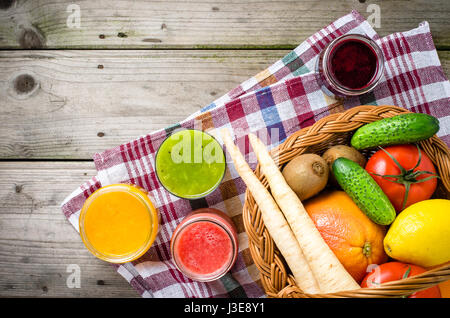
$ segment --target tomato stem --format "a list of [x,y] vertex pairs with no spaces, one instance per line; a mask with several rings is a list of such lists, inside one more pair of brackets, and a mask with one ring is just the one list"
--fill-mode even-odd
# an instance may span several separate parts
[[411,271],[411,266],[408,266],[408,268],[405,272],[402,278],[403,279],[407,278],[409,275]]
[[[434,178],[439,178],[438,175],[428,171],[421,171],[423,170],[413,171],[418,168],[421,162],[422,158],[422,154],[419,145],[415,144],[418,150],[418,158],[417,162],[413,168],[406,170],[396,159],[396,158],[383,148],[378,147],[388,155],[400,170],[400,174],[396,175],[383,175],[372,173],[372,174],[383,178],[391,182],[402,184],[405,186],[405,193],[403,201],[401,211],[405,208],[411,186],[411,184],[419,183],[427,181]],[[417,180],[418,177],[425,174],[429,174],[430,176]]]

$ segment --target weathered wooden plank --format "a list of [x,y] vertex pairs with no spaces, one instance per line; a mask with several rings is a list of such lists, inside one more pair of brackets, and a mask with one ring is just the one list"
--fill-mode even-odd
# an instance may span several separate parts
[[433,32],[434,39],[439,47],[450,47],[450,31],[448,27],[448,17],[450,13],[450,2],[445,0],[430,1],[426,0],[379,0],[367,2],[362,0],[344,1],[340,0],[324,1],[309,0],[303,1],[288,0],[280,1],[258,0],[253,1],[243,0],[207,0],[185,1],[172,0],[156,1],[132,0],[112,1],[95,1],[81,0],[74,2],[80,9],[80,28],[71,28],[77,20],[73,17],[73,0],[41,1],[21,1],[9,0],[0,7],[0,48],[201,48],[248,48],[252,47],[281,48],[293,47],[324,26],[355,9],[368,18],[373,12],[369,5],[378,5],[380,9],[381,26],[377,31],[382,35],[414,28],[423,20],[429,21]]
[[[287,53],[287,50],[274,50],[178,51],[88,51],[58,51],[0,51],[0,140],[0,159],[29,158],[90,159],[93,153],[107,149],[157,129],[167,127],[183,119],[228,91],[244,80],[260,71]],[[443,51],[439,53],[446,74],[450,74],[450,52]],[[23,76],[15,83],[17,78],[25,74],[30,75],[32,79]]]
[[4,51],[0,52],[0,147],[0,158],[67,158],[90,159],[93,153],[112,147],[154,130],[167,127],[183,119],[228,91],[244,80],[260,71],[284,55],[286,51],[159,51],[89,51]]
[[[85,248],[77,233],[63,215],[59,207],[64,198],[89,177],[96,173],[92,162],[0,162],[0,297],[21,296],[78,297],[139,297],[132,287],[107,263],[97,259]],[[69,288],[66,282],[72,271],[66,272],[72,263],[80,268],[80,288]]]

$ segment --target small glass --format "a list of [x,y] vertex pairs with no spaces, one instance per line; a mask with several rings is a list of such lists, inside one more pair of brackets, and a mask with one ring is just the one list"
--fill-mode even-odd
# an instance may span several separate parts
[[[339,99],[349,96],[358,96],[372,91],[379,84],[384,72],[384,58],[381,48],[372,40],[366,36],[358,34],[347,34],[334,39],[321,53],[316,64],[316,79],[322,90],[328,95]],[[338,66],[332,63],[336,53],[343,49],[345,45],[352,45],[361,47],[359,51],[360,57],[352,58],[346,63],[351,63],[363,59],[373,59],[373,75],[365,82],[361,82],[360,87],[352,87],[346,86],[343,82],[339,80],[334,71]],[[357,71],[353,70],[348,74],[350,78]],[[349,58],[349,55],[342,54],[342,58]]]
[[98,189],[86,200],[80,212],[79,223],[80,235],[87,249],[98,258],[111,263],[123,263],[133,261],[146,253],[155,240],[159,225],[159,219],[157,211],[144,189],[131,184],[113,184]]
[[158,149],[155,159],[156,176],[161,185],[169,192],[173,195],[181,198],[193,200],[205,197],[214,191],[221,183],[225,174],[226,168],[226,163],[225,154],[219,142],[211,135],[203,131],[195,129],[182,129],[173,133],[164,140]]
[[[180,272],[191,279],[204,282],[216,280],[225,275],[235,263],[238,252],[238,241],[236,229],[231,219],[223,212],[219,210],[211,208],[203,208],[193,211],[187,215],[174,231],[170,243],[170,249],[173,261]],[[215,249],[213,245],[200,250],[195,248],[195,240],[190,241],[182,236],[193,234],[188,232],[191,226],[199,225],[194,234],[202,240],[209,238],[214,242],[218,241],[223,243],[230,244],[230,250],[227,249],[227,255],[219,255],[225,249],[219,245]],[[217,229],[222,236],[222,240],[215,240],[214,236],[207,232],[202,233],[201,224],[211,227],[217,227]],[[216,267],[210,266],[216,270],[205,271],[204,268],[200,269],[200,264],[204,264],[202,259],[213,260],[221,260]],[[197,270],[190,268],[188,262],[183,261],[183,259],[198,260],[198,266]],[[178,243],[184,240],[189,243]]]

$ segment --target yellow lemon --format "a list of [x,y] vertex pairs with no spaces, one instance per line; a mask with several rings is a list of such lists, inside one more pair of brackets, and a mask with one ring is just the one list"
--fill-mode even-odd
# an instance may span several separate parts
[[419,202],[410,206],[401,212],[394,221],[388,231],[384,239],[384,247],[387,254],[391,257],[395,259],[406,263],[410,263],[425,267],[433,266],[444,263],[450,260],[450,200],[440,199],[432,199]]

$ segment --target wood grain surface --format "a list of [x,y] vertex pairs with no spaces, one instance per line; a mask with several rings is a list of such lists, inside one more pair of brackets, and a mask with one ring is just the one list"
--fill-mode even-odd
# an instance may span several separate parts
[[[65,197],[89,177],[96,173],[92,162],[0,162],[0,295],[9,296],[90,297],[136,297],[137,293],[131,288],[125,279],[115,272],[111,265],[95,258],[84,246],[78,234],[61,212],[60,204]],[[70,277],[72,263],[80,268],[80,288],[68,288],[67,281]]]
[[[287,51],[183,51],[66,51],[41,51],[37,54],[30,51],[0,51],[0,103],[7,103],[0,111],[0,158],[13,158],[90,159],[94,153],[128,141],[132,138],[172,125],[208,104],[284,55]],[[22,74],[32,76],[34,83],[29,92],[18,91],[15,83]]]
[[[447,0],[430,1],[426,0],[397,0],[393,1],[337,0],[324,1],[310,0],[303,1],[293,0],[278,1],[264,0],[206,0],[184,1],[170,0],[148,1],[141,0],[101,1],[80,0],[76,1],[59,0],[47,1],[10,1],[10,5],[0,11],[0,47],[11,48],[88,48],[92,49],[105,48],[193,48],[282,48],[293,47],[318,30],[354,9],[367,17],[372,13],[370,4],[379,4],[381,17],[378,31],[380,35],[411,29],[424,20],[428,20],[432,27],[434,40],[439,47],[450,47],[450,31],[447,25],[450,12],[450,7]],[[80,7],[80,28],[70,28],[72,11],[69,5],[74,3]]]
[[[185,118],[227,92],[244,80],[255,74],[286,54],[287,50],[202,50],[150,51],[132,50],[128,51],[104,50],[58,51],[0,51],[0,102],[5,106],[0,108],[0,159],[91,159],[94,153],[107,149],[158,129],[167,127]],[[34,83],[29,92],[19,92],[15,86],[16,79],[25,74],[32,76]],[[446,73],[450,74],[450,55],[448,51],[440,51],[439,55]]]
[[[207,0],[177,1],[168,0],[152,1],[123,0],[119,1],[31,1],[9,0],[0,3],[0,297],[139,297],[132,287],[108,264],[95,258],[85,248],[77,233],[61,213],[60,205],[64,198],[83,182],[96,173],[91,157],[95,153],[180,121],[279,59],[313,33],[353,9],[370,18],[369,4],[378,4],[381,9],[381,27],[375,30],[381,35],[415,28],[421,21],[428,20],[445,74],[450,75],[450,29],[448,25],[450,2],[442,0],[332,1]],[[68,28],[67,20],[72,11],[66,11],[69,4],[77,4],[81,11],[80,28]],[[68,288],[67,281],[71,264],[80,267],[81,288]]]

